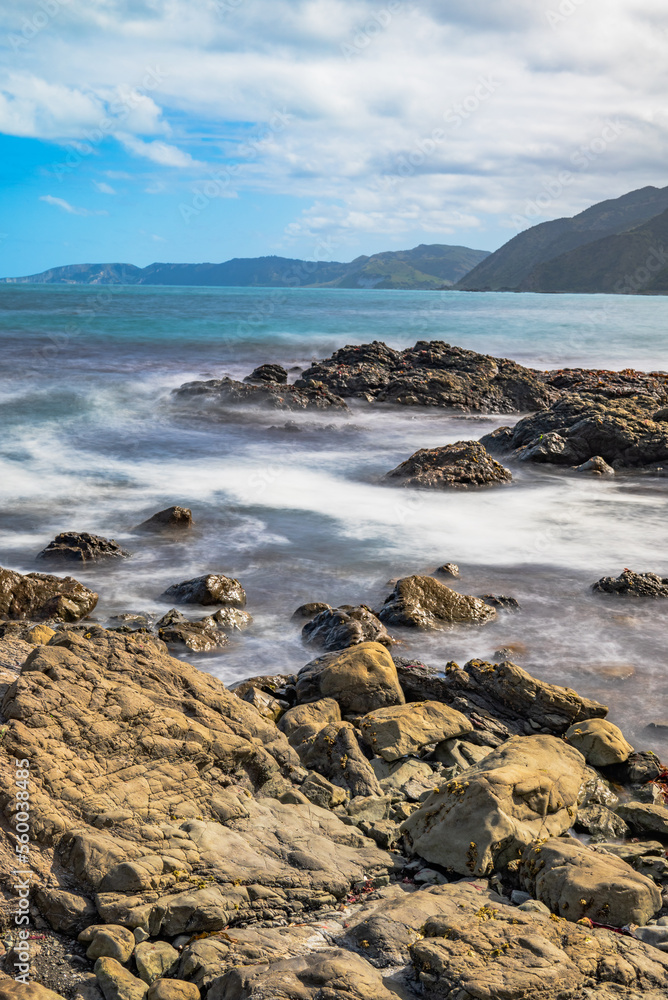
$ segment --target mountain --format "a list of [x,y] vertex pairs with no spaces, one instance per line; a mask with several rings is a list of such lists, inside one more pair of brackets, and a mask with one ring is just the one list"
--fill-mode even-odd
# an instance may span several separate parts
[[381,253],[370,256],[361,256],[348,263],[323,261],[315,262],[271,256],[255,258],[237,258],[221,263],[184,264],[172,263],[154,263],[144,268],[118,263],[68,265],[25,277],[0,279],[3,283],[98,284],[185,285],[196,286],[321,287],[401,289],[434,289],[451,287],[471,269],[488,256],[488,252],[464,247],[435,244],[419,246],[411,250]]
[[[602,243],[608,238],[632,231],[668,210],[668,188],[646,187],[617,198],[598,203],[572,218],[563,218],[537,225],[519,234],[472,269],[456,286],[459,290],[480,291],[563,291],[576,289],[556,287],[559,283],[558,273],[553,275],[549,263],[562,259],[578,249]],[[612,290],[616,280],[610,283],[592,254],[586,254],[576,259],[588,261],[588,269],[580,277],[578,291],[589,292]],[[632,273],[642,266],[642,261],[634,259],[634,266],[628,259],[627,268],[632,266]],[[639,253],[642,242],[635,244]]]

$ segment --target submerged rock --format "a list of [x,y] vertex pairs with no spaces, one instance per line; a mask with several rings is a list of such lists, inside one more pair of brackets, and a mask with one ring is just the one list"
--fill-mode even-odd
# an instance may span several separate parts
[[578,751],[552,736],[513,737],[477,764],[430,795],[424,804],[403,823],[402,828],[411,850],[426,860],[462,874],[484,875],[517,859],[524,848],[540,837],[559,836],[568,830],[576,816],[578,795],[585,773],[585,760]]
[[242,608],[246,605],[246,594],[239,580],[218,574],[208,574],[170,586],[161,596],[172,599],[181,604],[220,605]]
[[68,622],[75,622],[89,614],[97,605],[98,595],[71,577],[61,577],[37,573],[23,575],[11,570],[0,567],[0,614],[11,619],[29,618],[34,620],[57,619]]
[[174,531],[187,531],[194,525],[191,509],[178,506],[173,506],[158,512],[138,525],[135,529],[136,531],[156,533]]
[[245,377],[244,382],[250,382],[286,384],[288,377],[288,372],[281,365],[269,363],[265,363],[255,368],[251,374]]
[[488,453],[485,447],[477,441],[461,441],[453,444],[431,449],[420,449],[384,477],[386,482],[407,487],[435,489],[444,489],[449,487],[470,488],[501,484],[513,480],[510,471],[506,469]]
[[107,539],[87,533],[62,532],[38,554],[38,559],[46,559],[56,562],[76,562],[83,563],[96,562],[111,559],[128,557],[129,553],[121,548],[113,539]]
[[387,646],[392,645],[394,641],[378,618],[365,606],[356,607],[345,605],[335,609],[327,609],[320,612],[302,628],[302,638],[306,643],[318,646],[327,651],[341,650],[365,642],[378,642]]
[[668,597],[668,578],[663,578],[656,574],[650,572],[638,573],[625,568],[619,577],[603,577],[593,584],[592,589],[597,592],[615,594],[624,596],[647,597],[658,597],[663,598]]
[[459,566],[457,564],[450,562],[437,567],[436,572],[442,575],[457,578],[460,576]]
[[332,698],[339,704],[342,714],[365,714],[372,710],[390,705],[403,704],[405,699],[398,680],[397,671],[391,656],[384,646],[376,642],[363,642],[340,653],[329,653],[310,662],[299,671],[296,684],[298,701],[311,702],[324,698]]
[[378,619],[389,625],[435,629],[462,623],[483,624],[496,618],[496,610],[483,602],[479,598],[460,594],[431,577],[421,576],[411,576],[400,579],[378,613]]
[[341,397],[331,392],[322,382],[303,378],[295,386],[263,381],[258,385],[224,378],[202,382],[190,382],[173,391],[173,398],[178,404],[186,405],[191,412],[196,408],[197,415],[210,418],[223,415],[231,408],[250,406],[271,410],[337,410],[345,413],[349,412],[347,405]]

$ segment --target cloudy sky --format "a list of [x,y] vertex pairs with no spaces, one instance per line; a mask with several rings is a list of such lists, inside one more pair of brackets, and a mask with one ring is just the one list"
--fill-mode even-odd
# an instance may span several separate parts
[[493,249],[535,221],[574,214],[590,204],[645,185],[668,185],[668,9],[664,0],[181,0],[0,0],[0,167],[3,181],[0,226],[0,275],[24,274],[72,262],[214,261],[273,253],[310,259],[350,260],[359,254],[439,242]]

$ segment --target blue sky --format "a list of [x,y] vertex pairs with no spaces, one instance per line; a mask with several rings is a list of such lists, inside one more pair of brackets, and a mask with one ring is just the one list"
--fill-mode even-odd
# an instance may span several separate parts
[[272,253],[315,259],[348,260],[360,254],[438,242],[493,249],[536,221],[573,214],[594,202],[649,184],[668,185],[667,153],[668,11],[663,0],[359,0],[3,0],[0,16],[0,172],[0,276],[21,275],[68,263],[119,261],[145,265],[153,261],[214,261]]

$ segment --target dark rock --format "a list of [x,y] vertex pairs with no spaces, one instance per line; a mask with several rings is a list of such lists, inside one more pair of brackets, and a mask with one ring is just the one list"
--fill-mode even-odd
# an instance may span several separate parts
[[140,524],[135,529],[136,531],[149,532],[178,531],[190,529],[194,524],[191,510],[180,506],[172,506],[155,514]]
[[459,567],[453,563],[447,563],[442,565],[436,569],[436,573],[455,578],[458,578],[460,575]]
[[251,374],[244,379],[244,382],[252,382],[287,384],[288,373],[281,365],[268,363],[261,365],[254,370]]
[[659,757],[651,751],[637,751],[630,754],[625,762],[605,767],[604,772],[606,777],[615,782],[624,785],[642,785],[655,780],[661,775],[664,769]]
[[512,477],[511,473],[492,457],[483,445],[476,441],[461,441],[457,443],[431,449],[420,449],[384,477],[384,482],[409,487],[436,489],[443,489],[451,487],[466,488],[473,488],[499,484],[511,481]]
[[618,578],[610,577],[604,577],[593,584],[592,589],[598,592],[639,597],[656,597],[664,598],[668,597],[668,578],[663,578],[651,572],[638,573],[625,568]]
[[261,675],[248,678],[231,685],[229,689],[242,699],[248,689],[256,687],[269,693],[278,698],[284,698],[292,704],[296,699],[294,688],[297,678],[297,674],[279,674],[275,675]]
[[336,609],[330,609],[322,611],[302,628],[302,637],[305,642],[322,648],[326,651],[338,651],[363,642],[374,641],[389,647],[394,642],[383,625],[373,613],[365,606],[356,607],[344,605]]
[[421,576],[412,576],[400,579],[378,613],[378,619],[389,625],[435,629],[462,623],[483,624],[495,618],[497,612],[478,598],[460,594],[431,577]]
[[170,609],[156,624],[159,638],[170,646],[183,646],[195,652],[208,652],[226,645],[230,640],[212,616],[196,621],[191,621],[176,609]]
[[515,598],[503,595],[497,595],[487,594],[480,596],[480,599],[490,606],[499,608],[503,610],[514,612],[520,610],[520,604]]
[[264,382],[260,384],[251,384],[225,378],[202,382],[187,383],[172,392],[176,403],[187,405],[190,411],[196,405],[198,415],[209,418],[224,414],[231,408],[242,406],[260,407],[265,409],[286,411],[335,409],[347,413],[348,407],[344,400],[330,391],[320,382],[307,379],[300,380],[298,385],[283,385],[272,382]]
[[623,839],[627,837],[629,832],[628,826],[624,820],[610,809],[603,805],[593,803],[588,805],[580,807],[573,825],[576,830],[585,831],[597,838],[616,838]]
[[311,620],[324,611],[332,610],[331,606],[323,602],[309,602],[298,607],[292,616],[292,620],[306,619]]
[[162,597],[166,597],[182,604],[197,604],[208,606],[217,604],[232,607],[243,608],[246,603],[246,594],[240,582],[236,579],[217,574],[208,574],[172,585],[163,593]]
[[87,533],[63,532],[56,536],[54,540],[38,554],[38,559],[48,559],[53,561],[86,563],[100,561],[108,559],[128,557],[129,553],[121,548],[113,539],[107,539]]
[[11,619],[19,619],[28,618],[38,620],[53,618],[69,622],[75,622],[89,614],[97,604],[98,596],[73,578],[34,573],[23,575],[8,569],[0,568],[0,614]]
[[615,476],[615,471],[604,459],[599,456],[595,456],[576,467],[574,471],[582,473],[587,473],[596,476]]

